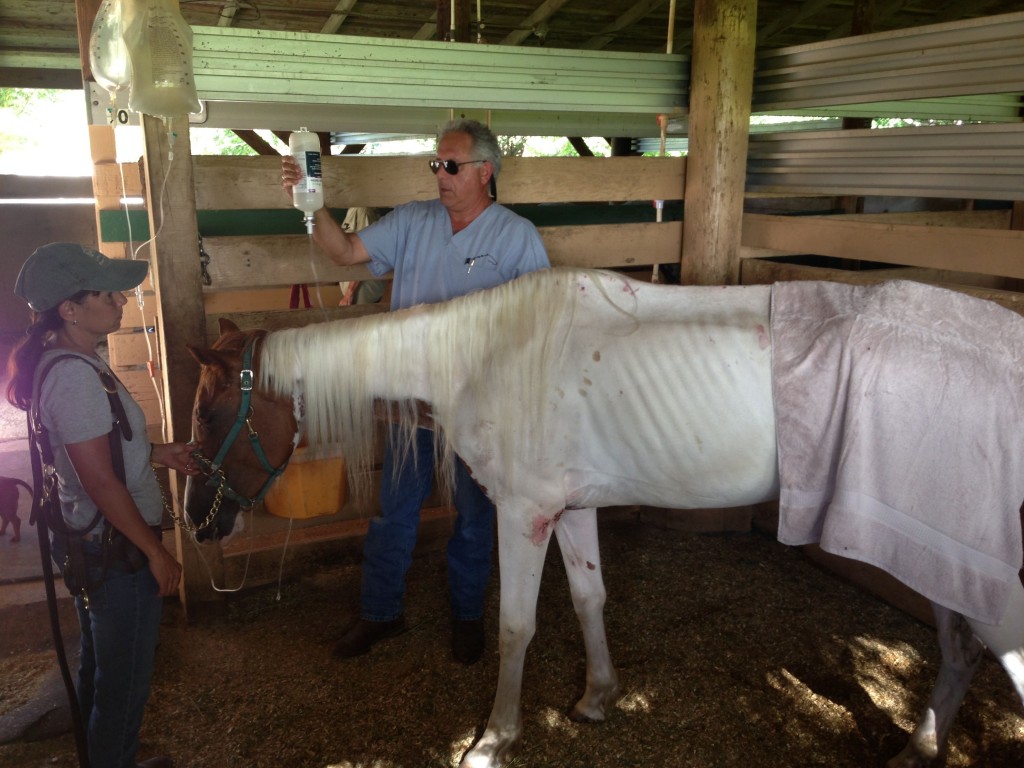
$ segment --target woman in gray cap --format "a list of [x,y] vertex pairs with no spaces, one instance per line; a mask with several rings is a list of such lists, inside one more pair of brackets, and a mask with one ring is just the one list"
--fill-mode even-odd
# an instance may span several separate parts
[[[135,768],[144,707],[149,695],[163,597],[176,593],[182,568],[162,544],[160,527],[164,501],[150,462],[159,463],[186,474],[194,474],[186,443],[149,444],[143,412],[97,353],[98,344],[119,328],[126,299],[121,292],[136,288],[145,279],[148,262],[110,259],[91,249],[72,243],[53,243],[38,248],[23,265],[14,290],[32,308],[32,323],[25,337],[10,354],[7,400],[24,411],[35,407],[52,453],[66,535],[55,537],[54,557],[66,572],[74,568],[60,547],[76,552],[81,589],[75,601],[81,627],[81,656],[77,692],[88,744],[90,768]],[[173,766],[169,757],[154,757],[140,764],[149,768]],[[111,426],[120,415],[129,428]]]

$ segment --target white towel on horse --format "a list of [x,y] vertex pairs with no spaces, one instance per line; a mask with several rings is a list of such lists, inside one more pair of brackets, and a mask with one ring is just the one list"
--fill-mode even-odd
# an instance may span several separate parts
[[873,286],[804,282],[776,284],[772,297],[773,386],[778,434],[780,475],[780,542],[795,545],[819,542],[826,551],[876,565],[935,602],[986,623],[998,623],[1004,612],[1010,583],[1017,578],[1022,558],[1020,508],[1024,493],[1024,319],[1008,309],[956,292],[907,281],[896,281]]

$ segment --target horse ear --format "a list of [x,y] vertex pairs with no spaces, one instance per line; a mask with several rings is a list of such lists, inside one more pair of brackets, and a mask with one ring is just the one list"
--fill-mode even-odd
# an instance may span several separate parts
[[189,345],[185,345],[192,356],[201,366],[218,368],[222,371],[226,371],[230,369],[230,362],[226,355],[217,350],[210,348],[202,348]]
[[226,318],[218,318],[220,335],[222,336],[230,332],[237,332],[240,330],[234,322]]

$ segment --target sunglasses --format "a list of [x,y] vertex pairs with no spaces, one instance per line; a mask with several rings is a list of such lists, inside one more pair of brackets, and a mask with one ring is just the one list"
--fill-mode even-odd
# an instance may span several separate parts
[[444,160],[434,159],[429,161],[429,167],[435,175],[443,167],[446,173],[453,176],[458,174],[460,167],[464,165],[486,162],[485,160],[474,160],[462,162],[457,162],[454,160]]

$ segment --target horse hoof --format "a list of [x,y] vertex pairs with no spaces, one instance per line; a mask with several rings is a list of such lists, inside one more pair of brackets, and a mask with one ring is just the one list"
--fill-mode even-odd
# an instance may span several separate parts
[[575,708],[568,711],[567,714],[568,719],[573,722],[586,724],[603,722],[604,718],[599,718],[577,711]]
[[886,768],[928,768],[939,765],[932,759],[922,755],[911,747],[908,746],[900,753],[886,763]]

